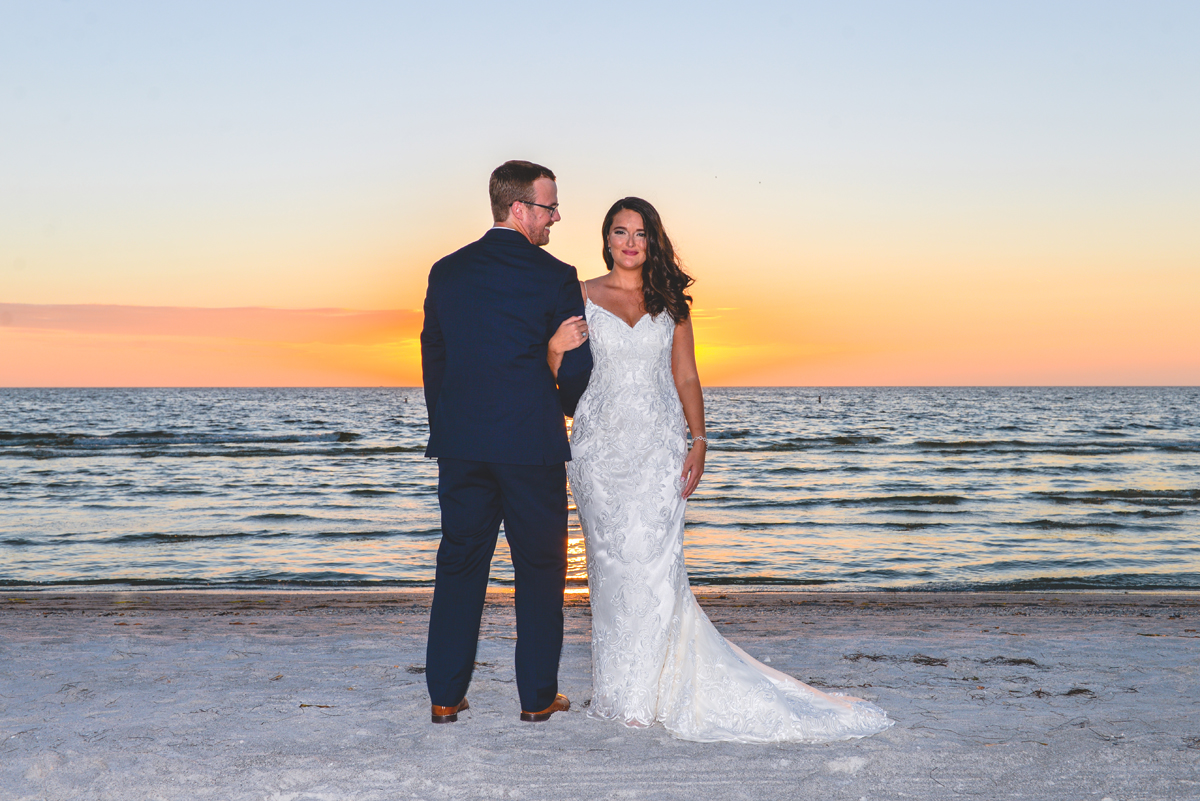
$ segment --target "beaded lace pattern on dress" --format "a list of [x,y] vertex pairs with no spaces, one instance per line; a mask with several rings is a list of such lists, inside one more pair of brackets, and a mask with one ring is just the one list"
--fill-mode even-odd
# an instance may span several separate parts
[[782,742],[787,741],[819,742],[868,736],[893,725],[883,710],[861,699],[821,692],[759,662],[720,636],[691,593],[683,557],[684,501],[680,474],[686,451],[686,424],[671,370],[671,351],[675,324],[668,314],[645,315],[633,326],[588,299],[586,309],[594,369],[573,421],[572,458],[567,470],[586,540],[588,578],[592,610],[593,693],[588,716],[643,727],[659,723],[679,738],[696,741]]

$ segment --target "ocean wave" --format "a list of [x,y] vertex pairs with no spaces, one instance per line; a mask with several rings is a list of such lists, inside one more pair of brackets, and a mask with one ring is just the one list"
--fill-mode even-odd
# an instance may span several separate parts
[[1120,516],[1133,516],[1145,519],[1154,519],[1161,518],[1176,517],[1188,514],[1188,510],[1176,509],[1170,509],[1162,511],[1158,511],[1153,509],[1145,509],[1127,510],[1116,509],[1112,510],[1106,510],[1106,514]]
[[881,444],[885,442],[884,438],[872,435],[840,435],[823,437],[792,437],[779,442],[770,442],[755,446],[730,445],[722,444],[714,446],[714,450],[738,452],[786,452],[816,450],[823,450]]
[[241,518],[246,521],[272,521],[295,520],[318,520],[323,518],[321,518],[301,513],[272,512],[270,513],[261,513],[248,516]]
[[[290,531],[246,531],[211,533],[187,533],[143,532],[117,535],[108,537],[73,540],[56,539],[53,543],[21,537],[11,537],[0,540],[0,544],[18,547],[77,546],[114,545],[179,544],[210,541],[261,540],[287,538],[328,540],[345,539],[424,539],[441,537],[441,528],[413,528],[407,529],[325,531],[313,533]],[[288,518],[319,519],[300,515],[281,515],[270,519]]]
[[785,531],[798,528],[811,529],[826,527],[832,524],[811,520],[773,521],[717,521],[707,520],[701,517],[692,517],[688,519],[687,528],[693,530],[718,529],[727,529],[733,531]]
[[731,586],[740,585],[763,586],[819,586],[839,583],[840,579],[796,578],[757,575],[739,576],[719,576],[689,575],[690,585],[695,586]]
[[402,529],[362,531],[327,531],[319,532],[311,536],[321,539],[379,539],[402,538],[430,538],[441,537],[441,528],[428,528],[424,529]]
[[918,440],[913,443],[914,447],[922,449],[953,449],[957,450],[970,449],[976,449],[980,450],[1002,448],[1035,448],[1044,446],[1044,443],[1038,443],[1024,440],[1015,439],[1011,440]]
[[160,446],[273,444],[295,444],[329,442],[348,443],[361,439],[361,435],[353,432],[340,431],[310,434],[250,434],[242,435],[222,433],[209,434],[197,433],[179,433],[161,430],[144,431],[130,430],[104,434],[89,434],[69,432],[22,432],[0,431],[0,448],[16,447],[46,449],[84,450],[125,449],[133,447]]
[[1105,504],[1115,502],[1120,502],[1137,505],[1150,505],[1154,506],[1173,505],[1200,506],[1200,489],[1156,490],[1122,489],[1116,490],[1065,491],[1041,491],[1033,494],[1059,504]]
[[[433,579],[366,579],[353,577],[349,574],[327,573],[316,573],[312,578],[279,573],[270,575],[211,579],[179,577],[145,578],[120,577],[89,579],[67,579],[28,581],[9,579],[0,579],[0,587],[19,589],[25,587],[42,588],[65,587],[140,587],[164,589],[176,588],[225,590],[236,589],[275,589],[283,591],[294,589],[352,589],[433,587]],[[332,578],[321,578],[325,575],[336,576]]]
[[[228,447],[226,443],[206,451],[192,448],[157,448],[120,450],[95,448],[69,449],[0,449],[0,455],[38,460],[108,456],[117,453],[122,456],[140,459],[164,458],[179,459],[195,459],[218,458],[241,459],[247,458],[351,456],[369,457],[394,454],[425,453],[425,445],[403,446],[305,448],[264,447],[260,448]],[[329,445],[343,445],[340,441],[331,441]]]
[[98,541],[102,544],[120,545],[156,543],[181,543],[197,541],[224,540],[264,539],[279,537],[295,536],[286,532],[226,532],[210,534],[144,532],[117,536]]
[[1143,451],[1159,451],[1177,453],[1189,453],[1200,452],[1200,443],[1188,441],[1155,441],[1130,439],[1118,434],[1110,435],[1113,439],[1070,440],[1065,438],[1045,441],[984,439],[978,440],[919,440],[906,444],[875,435],[814,437],[792,437],[756,443],[742,442],[749,437],[740,437],[732,441],[718,441],[712,446],[714,451],[737,452],[795,452],[833,450],[853,451],[864,446],[883,445],[945,455],[980,453],[993,453],[1005,455],[1034,454],[1077,456],[1121,455]]
[[796,508],[804,508],[829,504],[829,499],[820,498],[810,499],[790,499],[786,501],[770,500],[748,500],[743,497],[711,498],[702,497],[689,500],[689,504],[707,505],[716,504],[719,509],[776,509],[780,510]]
[[1130,528],[1128,524],[1113,522],[1085,521],[1074,521],[1042,519],[1023,521],[1005,521],[1001,524],[1008,527],[1027,528],[1033,528],[1043,530],[1122,530]]
[[842,506],[911,504],[956,505],[967,501],[967,497],[956,495],[946,495],[934,494],[930,495],[918,494],[916,495],[892,495],[834,499],[829,502]]
[[1080,441],[1060,440],[1040,442],[1021,440],[919,440],[911,445],[918,450],[936,452],[942,454],[991,453],[1006,454],[1021,454],[1025,453],[1074,456],[1115,455],[1130,453],[1138,450],[1160,448],[1158,443],[1129,442],[1118,444],[1107,441]]

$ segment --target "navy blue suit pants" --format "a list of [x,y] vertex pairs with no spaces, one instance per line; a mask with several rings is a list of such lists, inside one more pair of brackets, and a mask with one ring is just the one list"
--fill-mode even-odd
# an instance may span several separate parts
[[465,696],[471,679],[491,562],[500,526],[502,522],[514,565],[517,632],[516,675],[522,710],[534,712],[547,708],[555,698],[563,635],[563,604],[567,559],[567,509],[565,464],[531,466],[472,461],[440,457],[438,490],[442,522],[442,537],[437,556],[436,577],[427,648],[426,679],[433,705],[454,706]]

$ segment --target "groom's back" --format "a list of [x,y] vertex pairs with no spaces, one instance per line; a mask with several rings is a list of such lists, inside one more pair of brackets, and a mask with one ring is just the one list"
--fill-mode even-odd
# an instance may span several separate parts
[[563,409],[554,377],[546,362],[547,341],[564,318],[582,312],[575,270],[532,244],[519,232],[496,227],[479,240],[438,261],[431,270],[425,306],[425,328],[422,333],[423,370],[431,430],[427,456],[516,464],[552,464],[570,459],[563,418]]

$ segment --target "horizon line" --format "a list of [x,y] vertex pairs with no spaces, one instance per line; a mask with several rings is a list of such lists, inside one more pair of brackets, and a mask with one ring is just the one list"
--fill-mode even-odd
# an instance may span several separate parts
[[[1200,384],[911,384],[737,384],[733,385],[708,385],[702,389],[1144,389],[1200,389]],[[423,385],[357,385],[133,385],[111,386],[85,385],[23,386],[0,386],[0,390],[53,390],[57,389],[100,390],[171,389],[416,389],[423,389]]]

